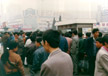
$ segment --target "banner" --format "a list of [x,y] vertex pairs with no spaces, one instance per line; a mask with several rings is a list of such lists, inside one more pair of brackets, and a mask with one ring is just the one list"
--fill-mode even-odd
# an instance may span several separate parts
[[108,22],[103,22],[101,23],[93,24],[93,28],[97,28],[101,31],[99,32],[108,32]]

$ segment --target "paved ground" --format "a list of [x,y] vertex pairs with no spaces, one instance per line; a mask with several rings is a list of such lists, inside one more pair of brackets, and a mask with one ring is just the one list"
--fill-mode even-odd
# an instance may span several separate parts
[[26,76],[30,76],[29,69],[30,68],[24,68]]

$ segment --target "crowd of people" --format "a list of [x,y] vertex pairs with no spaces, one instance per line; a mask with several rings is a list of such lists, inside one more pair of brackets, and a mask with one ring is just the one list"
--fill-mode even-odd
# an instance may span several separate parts
[[2,43],[3,47],[3,53],[0,57],[0,76],[25,76],[24,69],[24,67],[28,67],[29,68],[30,76],[54,76],[71,76],[81,74],[88,74],[91,76],[107,76],[108,74],[108,34],[103,35],[100,31],[99,33],[99,29],[96,28],[91,31],[93,32],[87,32],[85,37],[82,32],[77,32],[79,31],[75,30],[69,32],[63,33],[59,30],[59,31],[51,29],[43,32],[43,31],[27,32],[27,33],[22,31],[20,32],[8,33],[10,32],[1,33],[0,38],[0,42]]

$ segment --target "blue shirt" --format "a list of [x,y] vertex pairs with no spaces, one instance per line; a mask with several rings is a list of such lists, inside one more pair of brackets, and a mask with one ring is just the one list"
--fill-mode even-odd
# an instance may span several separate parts
[[68,50],[68,43],[65,37],[61,36],[60,37],[60,42],[59,47],[62,51],[67,52]]
[[49,52],[48,54],[42,46],[40,47],[34,52],[33,63],[32,67],[32,71],[36,72],[40,70],[41,66],[48,57],[49,56]]

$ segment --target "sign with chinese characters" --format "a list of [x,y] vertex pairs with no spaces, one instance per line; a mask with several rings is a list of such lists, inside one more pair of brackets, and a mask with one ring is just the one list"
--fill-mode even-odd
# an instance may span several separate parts
[[97,28],[101,31],[99,32],[108,32],[108,22],[103,22],[101,23],[93,24],[93,28]]

